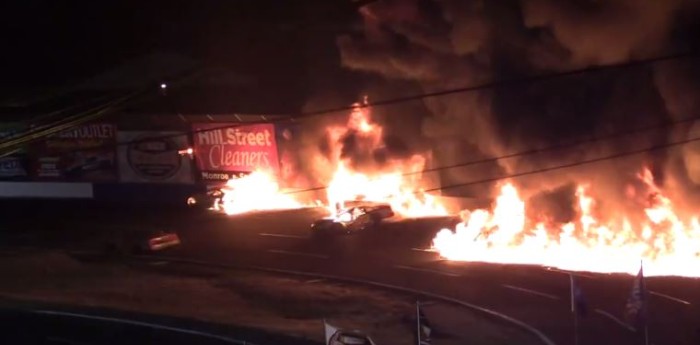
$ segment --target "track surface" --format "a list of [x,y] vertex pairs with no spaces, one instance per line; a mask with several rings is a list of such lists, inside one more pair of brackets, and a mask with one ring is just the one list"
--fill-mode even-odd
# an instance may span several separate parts
[[[67,307],[62,306],[51,307],[51,310],[42,310],[46,305],[36,306],[26,305],[16,309],[0,309],[0,320],[3,326],[3,331],[0,335],[0,342],[7,344],[77,345],[82,344],[164,344],[177,345],[196,344],[209,345],[244,344],[238,338],[244,337],[253,344],[279,344],[302,345],[315,344],[309,341],[285,336],[274,335],[253,330],[173,318],[166,318],[153,315],[147,315],[90,309],[84,312],[72,307],[70,311],[61,310]],[[28,307],[34,311],[28,312]]]
[[[227,264],[257,266],[325,274],[368,280],[407,287],[452,297],[493,310],[526,322],[540,330],[558,344],[573,344],[573,319],[570,310],[568,273],[542,267],[446,262],[432,253],[420,250],[428,247],[435,233],[446,220],[436,219],[406,220],[384,224],[379,230],[320,242],[309,238],[309,224],[324,213],[319,209],[310,209],[256,213],[229,217],[212,213],[195,214],[183,211],[163,210],[156,212],[141,208],[121,208],[118,213],[69,207],[70,214],[60,210],[58,217],[71,220],[79,219],[87,226],[98,224],[128,224],[136,222],[145,227],[160,226],[176,230],[182,238],[183,245],[162,255]],[[700,279],[670,278],[647,278],[647,288],[651,292],[649,334],[650,344],[700,344]],[[643,332],[634,332],[620,322],[633,280],[632,276],[580,273],[579,282],[589,303],[588,316],[579,321],[579,344],[643,344]]]

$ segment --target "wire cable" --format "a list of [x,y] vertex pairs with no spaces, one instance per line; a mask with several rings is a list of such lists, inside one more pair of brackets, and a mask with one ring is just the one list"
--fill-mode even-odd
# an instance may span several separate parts
[[[171,138],[189,134],[259,124],[271,124],[289,122],[295,122],[301,119],[323,115],[327,115],[359,108],[382,106],[447,95],[508,86],[512,84],[532,83],[556,78],[620,68],[627,68],[652,64],[695,56],[695,52],[684,53],[664,56],[648,59],[632,61],[624,63],[549,74],[497,81],[483,84],[395,98],[378,101],[370,104],[363,104],[333,108],[316,111],[298,113],[296,116],[290,115],[284,119],[244,122],[212,128],[188,131],[175,134],[167,135],[116,143],[104,146],[116,146],[129,145],[142,141]],[[485,163],[548,151],[567,148],[598,141],[607,140],[648,130],[661,127],[655,125],[624,132],[611,134],[601,137],[582,140],[567,144],[518,152],[499,157],[472,161],[446,166],[425,169],[421,171],[409,172],[403,175],[410,175],[428,172],[432,172]],[[25,139],[14,139],[0,143],[0,150],[34,141],[48,135],[62,131],[101,116],[106,112],[104,108],[95,113],[65,124],[58,125],[37,134],[31,134]],[[664,124],[660,126],[674,125],[697,120],[698,116]],[[295,193],[325,189],[325,186],[306,189]],[[126,99],[120,98],[117,103],[132,97],[127,97]]]
[[[494,182],[532,175],[538,174],[590,164],[632,156],[641,154],[670,148],[700,141],[700,137],[693,138],[642,148],[590,159],[559,165],[522,172],[515,173],[511,174],[450,185],[433,188],[414,191],[414,194],[431,192],[470,186]],[[313,188],[285,192],[285,194],[296,194],[327,189],[329,187],[317,187]]]
[[[617,64],[590,67],[583,69],[552,73],[535,76],[529,76],[493,81],[475,85],[418,94],[387,99],[364,104],[329,108],[313,111],[284,114],[280,114],[284,118],[280,119],[258,121],[242,122],[204,129],[185,131],[175,134],[164,135],[145,139],[139,139],[126,142],[117,142],[115,146],[123,146],[146,141],[175,138],[184,135],[193,135],[198,133],[261,124],[270,124],[293,123],[325,115],[333,115],[340,112],[352,110],[358,108],[380,107],[424,99],[497,88],[505,87],[522,84],[540,82],[552,79],[610,70],[631,68],[650,65],[674,60],[695,57],[699,54],[695,50],[681,53],[631,61]],[[0,148],[4,147],[0,142]]]
[[632,156],[655,151],[662,150],[677,146],[680,146],[695,142],[700,141],[700,136],[688,139],[651,146],[646,148],[627,151],[609,155],[581,161],[538,169],[495,177],[439,187],[438,188],[426,189],[422,192],[429,192],[481,184],[516,178],[525,176],[538,174],[590,164]]
[[[500,156],[463,162],[455,164],[441,166],[402,173],[401,176],[409,176],[471,166],[480,164],[495,163],[502,160],[538,154],[550,151],[562,150],[596,142],[603,141],[614,140],[648,131],[661,129],[700,120],[700,116],[686,118],[672,121],[668,121],[654,125],[641,127],[625,131],[610,133],[606,135],[573,141],[565,144],[551,146],[516,152]],[[326,189],[328,186],[318,186],[295,191],[287,192],[291,194],[322,190]]]
[[101,105],[86,112],[71,116],[49,126],[42,126],[36,129],[32,129],[17,136],[13,136],[11,139],[0,142],[0,150],[9,149],[19,145],[24,145],[55,133],[66,130],[96,118],[104,114],[106,110],[127,100],[131,97],[129,96],[124,96],[112,101],[105,105]]
[[[0,150],[11,149],[15,146],[27,144],[45,137],[77,126],[81,124],[100,117],[112,111],[117,109],[118,106],[122,105],[135,98],[150,91],[150,88],[144,88],[111,101],[106,104],[98,106],[87,111],[66,118],[58,121],[51,126],[42,126],[41,129],[32,129],[17,136],[13,136],[11,139],[0,142]],[[181,83],[200,76],[202,72],[188,74],[176,83]],[[113,145],[105,145],[100,147],[107,147]],[[77,152],[82,150],[73,150]],[[1,155],[6,156],[7,154]]]

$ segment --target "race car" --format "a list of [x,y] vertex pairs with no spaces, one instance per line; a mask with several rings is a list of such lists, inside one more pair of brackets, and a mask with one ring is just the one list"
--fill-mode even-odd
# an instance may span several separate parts
[[224,194],[224,190],[219,187],[210,187],[206,192],[200,193],[190,196],[187,200],[187,205],[193,208],[200,209],[215,209],[219,206],[223,199]]
[[311,231],[313,236],[351,234],[360,231],[366,230],[377,226],[383,220],[394,216],[394,213],[390,205],[378,204],[380,205],[363,205],[350,207],[339,212],[336,216],[323,218],[316,221],[311,225]]

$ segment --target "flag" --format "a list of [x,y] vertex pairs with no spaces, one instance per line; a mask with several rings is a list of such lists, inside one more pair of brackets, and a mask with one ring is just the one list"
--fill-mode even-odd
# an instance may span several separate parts
[[420,303],[418,302],[416,303],[417,317],[417,345],[431,345],[431,339],[432,327],[429,322],[427,318],[423,312],[420,308]]
[[336,333],[338,333],[339,329],[337,327],[333,326],[328,323],[327,323],[324,318],[324,323],[325,343],[327,344],[331,344],[331,340]]
[[325,345],[375,345],[374,341],[367,335],[359,331],[352,331],[344,330],[329,324],[324,320]]
[[626,314],[628,322],[636,327],[645,324],[646,320],[647,307],[645,282],[644,284],[643,268],[641,266],[638,274],[635,278],[631,292],[626,304]]
[[571,289],[571,304],[572,312],[577,314],[577,316],[585,317],[588,313],[588,305],[582,290],[576,281],[575,277],[572,275],[570,275]]

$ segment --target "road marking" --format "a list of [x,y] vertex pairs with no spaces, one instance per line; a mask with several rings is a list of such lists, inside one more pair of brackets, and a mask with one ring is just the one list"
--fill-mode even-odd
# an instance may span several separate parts
[[528,293],[555,300],[561,299],[557,296],[550,294],[537,291],[520,287],[506,284],[502,284],[503,287],[514,290],[522,292]]
[[691,303],[687,301],[668,295],[653,291],[649,291],[650,294],[653,295],[660,297],[676,302],[686,305],[691,305]]
[[296,252],[281,250],[268,250],[268,252],[278,254],[291,255],[295,256],[310,257],[320,259],[328,259],[329,257],[325,255],[310,253],[304,253]]
[[307,236],[295,235],[284,234],[268,233],[259,233],[260,236],[273,237],[285,238],[302,239],[308,239],[308,237]]
[[44,310],[34,310],[33,312],[37,314],[42,314],[56,316],[64,316],[76,318],[90,319],[94,320],[133,325],[155,329],[165,330],[182,333],[206,337],[234,344],[245,344],[245,342],[243,341],[205,332],[197,331],[169,326],[160,325],[151,323],[110,317],[95,316],[75,313],[67,312]]
[[410,270],[428,273],[432,273],[437,274],[453,277],[460,277],[461,275],[456,273],[441,271],[415,267],[400,265],[395,265],[394,268],[396,268],[406,270]]
[[413,248],[410,249],[413,251],[429,253],[438,253],[435,250],[431,249]]
[[573,275],[578,277],[582,277],[595,280],[597,277],[583,273],[573,271],[563,270],[551,267],[546,267],[546,270],[549,271],[558,273],[567,274]]
[[634,332],[636,330],[635,329],[623,321],[611,314],[607,312],[600,309],[595,309],[596,312],[612,320],[617,323],[617,324],[630,331]]

